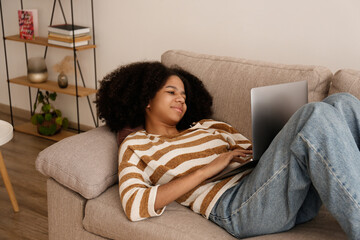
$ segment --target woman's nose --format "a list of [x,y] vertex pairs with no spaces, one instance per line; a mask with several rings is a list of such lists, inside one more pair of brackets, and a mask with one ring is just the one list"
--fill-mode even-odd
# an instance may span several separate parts
[[180,96],[177,96],[176,100],[179,102],[184,103],[185,102],[185,98],[183,96],[179,95]]

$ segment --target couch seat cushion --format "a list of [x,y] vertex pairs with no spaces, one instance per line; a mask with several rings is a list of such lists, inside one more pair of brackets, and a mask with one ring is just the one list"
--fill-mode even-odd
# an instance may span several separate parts
[[[176,240],[185,239],[202,239],[206,240],[211,239],[236,239],[224,230],[208,220],[175,202],[167,206],[165,211],[162,216],[148,219],[137,222],[130,222],[126,217],[121,207],[118,190],[118,185],[116,184],[97,198],[87,201],[85,209],[85,216],[83,222],[84,228],[88,231],[107,238],[116,239],[137,239],[141,240],[158,239]],[[313,220],[307,223],[299,225],[287,232],[248,238],[249,239],[257,239],[282,240],[280,239],[313,240],[324,239],[331,240],[346,239],[345,235],[337,223],[325,209],[322,209],[319,215]]]

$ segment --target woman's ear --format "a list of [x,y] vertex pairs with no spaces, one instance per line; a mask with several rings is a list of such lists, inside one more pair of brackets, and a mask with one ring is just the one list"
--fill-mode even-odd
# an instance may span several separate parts
[[145,108],[150,110],[151,106],[150,107],[150,103],[146,106],[147,107]]

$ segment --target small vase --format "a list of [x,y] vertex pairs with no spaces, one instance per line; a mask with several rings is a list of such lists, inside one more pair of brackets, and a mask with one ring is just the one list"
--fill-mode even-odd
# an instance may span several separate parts
[[48,75],[48,73],[46,63],[44,58],[40,57],[36,57],[32,58],[29,58],[28,61],[28,68],[27,72],[28,72],[27,78],[30,82],[35,83],[41,83],[47,81]]
[[58,76],[58,86],[61,88],[66,88],[68,85],[68,79],[67,75],[65,75],[62,71]]

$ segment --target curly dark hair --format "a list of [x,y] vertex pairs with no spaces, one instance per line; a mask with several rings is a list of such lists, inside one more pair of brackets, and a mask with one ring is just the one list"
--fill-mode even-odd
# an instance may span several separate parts
[[177,129],[182,130],[188,128],[192,123],[211,116],[212,98],[200,80],[195,76],[177,66],[169,68],[159,62],[138,62],[122,66],[110,73],[106,75],[100,83],[100,87],[96,95],[96,105],[99,118],[107,124],[114,133],[125,127],[129,127],[133,128],[141,126],[145,126],[145,109],[149,102],[164,85],[169,77],[174,75],[179,77],[183,82],[185,86],[187,110],[184,116],[178,124]]

